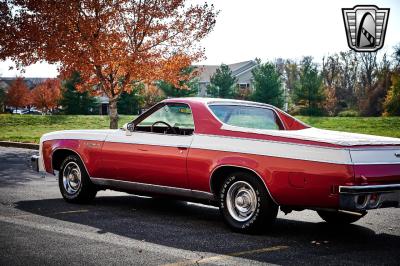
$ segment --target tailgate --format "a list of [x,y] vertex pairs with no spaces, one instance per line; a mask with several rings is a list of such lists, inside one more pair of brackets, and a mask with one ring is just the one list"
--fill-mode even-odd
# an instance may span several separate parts
[[400,146],[393,146],[391,147],[386,147],[356,148],[350,149],[351,158],[354,165],[354,172],[356,179],[361,177],[370,184],[381,184],[400,183]]

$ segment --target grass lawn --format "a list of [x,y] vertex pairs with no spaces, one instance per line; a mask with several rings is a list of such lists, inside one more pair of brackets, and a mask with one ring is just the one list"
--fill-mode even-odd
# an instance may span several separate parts
[[[44,116],[38,115],[22,115],[0,114],[0,140],[4,140],[22,142],[34,142],[38,143],[41,136],[45,133],[53,131],[69,129],[107,129],[109,126],[109,116],[91,115],[86,116],[84,115],[48,115]],[[119,125],[121,126],[125,123],[133,120],[134,116],[122,115],[120,116]]]
[[[75,116],[61,115],[48,116],[26,115],[0,115],[0,140],[5,140],[23,142],[34,142],[38,143],[41,135],[48,132],[67,129],[102,129],[108,128],[109,122],[108,116],[83,116],[79,115]],[[356,117],[297,117],[302,121],[315,127],[319,128],[376,135],[396,137],[400,137],[400,117],[370,117],[366,118]],[[132,120],[134,116],[120,116],[119,126]]]
[[297,118],[310,125],[317,128],[334,130],[358,133],[367,134],[400,138],[400,117],[301,117],[297,117]]

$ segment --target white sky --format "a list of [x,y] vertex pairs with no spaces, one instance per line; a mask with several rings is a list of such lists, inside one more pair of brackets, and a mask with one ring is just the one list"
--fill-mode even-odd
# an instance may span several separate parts
[[[318,62],[325,55],[348,50],[341,8],[351,8],[358,4],[373,4],[383,8],[390,8],[390,12],[384,47],[381,51],[391,54],[393,46],[400,43],[400,0],[392,0],[372,1],[334,0],[329,1],[321,0],[304,0],[300,1],[292,0],[276,0],[272,1],[260,0],[208,0],[209,3],[213,3],[217,9],[221,10],[214,31],[201,43],[206,50],[206,60],[197,63],[204,64],[234,63],[259,57],[262,61],[273,60],[280,57],[285,58],[299,59],[305,55],[312,55]],[[30,77],[57,77],[56,67],[43,63],[29,66],[23,76]],[[7,77],[16,76],[19,72],[15,70],[9,71],[12,61],[0,62],[0,76]],[[204,0],[189,0],[195,3],[202,3]]]

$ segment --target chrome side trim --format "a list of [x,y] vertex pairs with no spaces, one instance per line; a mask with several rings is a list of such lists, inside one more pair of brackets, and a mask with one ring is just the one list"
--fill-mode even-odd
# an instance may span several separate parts
[[216,170],[222,167],[233,167],[240,168],[248,170],[252,172],[261,180],[269,195],[275,204],[279,205],[270,192],[265,182],[259,173],[252,169],[247,167],[235,165],[225,164],[217,166],[213,169],[209,177],[209,184],[210,190],[213,194],[214,195],[211,184],[213,175]]
[[91,177],[91,181],[96,185],[112,187],[127,191],[153,193],[169,195],[178,196],[187,198],[191,198],[207,200],[213,200],[215,199],[213,194],[208,192],[194,190],[182,188],[173,187],[158,185],[135,182],[125,181],[121,180]]
[[373,193],[389,193],[397,191],[400,191],[400,184],[391,184],[387,185],[376,185],[356,186],[339,186],[339,193],[346,194],[352,194]]

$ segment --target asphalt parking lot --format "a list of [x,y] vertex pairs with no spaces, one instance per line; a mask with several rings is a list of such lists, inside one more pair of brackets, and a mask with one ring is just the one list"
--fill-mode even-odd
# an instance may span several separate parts
[[140,197],[123,193],[108,191],[99,192],[95,201],[87,205],[73,205],[63,201],[58,189],[56,178],[50,175],[44,178],[29,169],[29,157],[37,151],[0,147],[0,265],[75,264],[95,265],[126,264],[177,265],[215,264],[222,265],[275,264],[286,265],[290,264],[361,265],[391,264],[398,265],[400,258],[400,209],[386,209],[370,211],[368,215],[353,225],[337,228],[327,225],[312,211],[295,212],[287,215],[280,212],[276,224],[263,235],[244,235],[231,232],[224,224],[216,208],[199,204],[168,200]]

